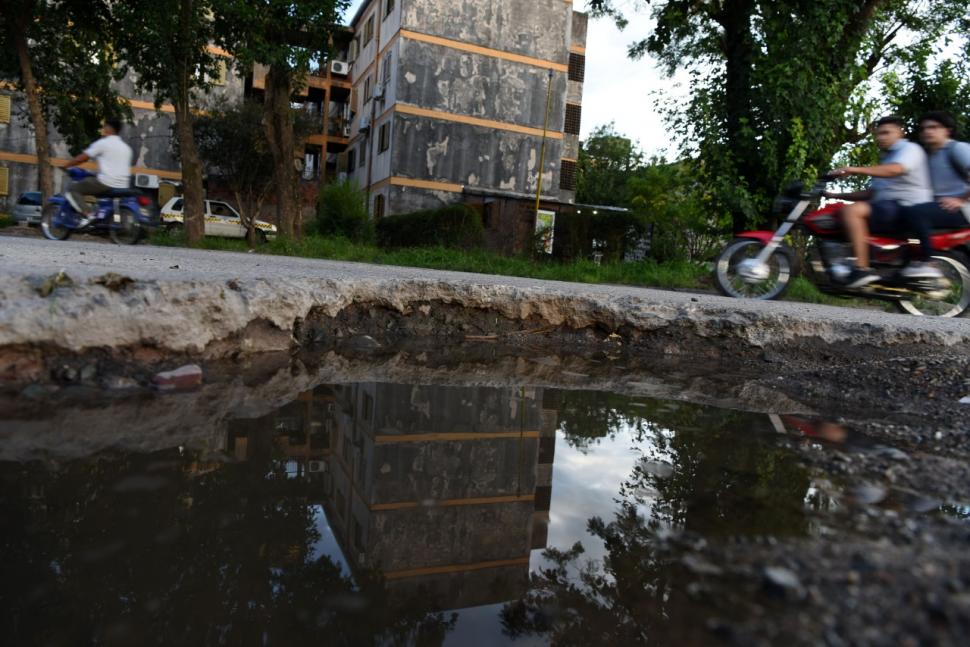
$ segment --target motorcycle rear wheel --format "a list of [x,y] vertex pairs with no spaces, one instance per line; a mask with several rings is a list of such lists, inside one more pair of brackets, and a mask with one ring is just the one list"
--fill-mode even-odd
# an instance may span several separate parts
[[61,209],[61,205],[53,204],[47,204],[42,211],[41,222],[41,229],[44,236],[50,240],[59,241],[67,240],[72,233],[70,228],[55,223],[54,221]]
[[110,232],[111,240],[115,243],[121,245],[133,245],[138,243],[144,232],[134,213],[129,209],[125,208],[121,208],[118,215],[121,217],[114,222]]
[[786,293],[796,273],[795,254],[787,247],[781,244],[766,261],[769,271],[767,278],[756,283],[751,283],[744,280],[737,271],[738,265],[741,261],[756,258],[765,246],[760,241],[753,239],[734,239],[721,253],[715,262],[714,278],[715,286],[723,295],[735,298],[765,300],[779,299]]
[[933,255],[933,260],[950,282],[951,287],[946,298],[938,300],[922,297],[910,300],[906,300],[895,302],[901,312],[918,316],[931,316],[948,318],[964,316],[970,309],[970,264],[966,255],[960,253],[938,252]]

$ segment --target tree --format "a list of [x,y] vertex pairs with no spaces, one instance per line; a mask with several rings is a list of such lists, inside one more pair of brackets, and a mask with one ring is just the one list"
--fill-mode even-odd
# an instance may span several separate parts
[[216,109],[196,118],[195,127],[196,138],[200,156],[210,177],[219,176],[233,193],[240,213],[241,222],[247,229],[247,236],[250,246],[254,246],[256,241],[255,222],[273,183],[273,162],[262,121],[263,107],[249,99],[237,104]]
[[264,121],[269,145],[274,161],[274,182],[276,191],[279,234],[287,238],[302,236],[302,212],[298,191],[298,176],[295,161],[297,151],[291,100],[294,93],[304,82],[311,62],[319,57],[327,48],[339,17],[349,5],[349,0],[214,0],[217,43],[233,54],[242,69],[250,69],[258,63],[269,67],[265,78]]
[[611,206],[629,206],[630,197],[627,185],[630,178],[644,166],[644,155],[637,145],[629,139],[616,132],[614,123],[596,127],[582,144],[579,152],[577,202],[584,204]]
[[200,97],[210,86],[208,79],[215,77],[217,61],[209,46],[213,39],[212,2],[208,0],[131,0],[112,3],[120,55],[137,74],[137,86],[155,95],[156,108],[166,101],[174,106],[176,134],[181,165],[184,200],[185,227],[189,243],[200,243],[204,234],[204,202],[203,169],[194,134],[195,109]]
[[64,136],[72,152],[78,152],[96,136],[106,116],[130,116],[128,104],[120,99],[112,84],[123,72],[116,64],[109,47],[110,42],[108,5],[102,1],[82,2],[70,0],[55,3],[38,0],[2,0],[0,6],[0,51],[7,54],[0,63],[0,78],[9,79],[24,95],[28,108],[28,118],[33,127],[38,170],[39,187],[45,201],[53,192],[53,177],[50,159],[50,123]]
[[[876,105],[867,95],[877,71],[915,66],[930,56],[944,35],[970,14],[964,2],[955,0],[927,3],[916,0],[815,0],[809,3],[802,0],[672,0],[662,3],[636,0],[634,8],[650,8],[657,25],[650,35],[630,45],[630,57],[654,56],[669,73],[684,69],[690,76],[691,97],[686,106],[663,107],[688,156],[699,160],[698,170],[713,187],[721,205],[731,212],[735,231],[758,218],[779,188],[789,180],[818,174],[844,145],[864,138]],[[611,16],[622,27],[628,23],[616,0],[590,0],[594,16]]]

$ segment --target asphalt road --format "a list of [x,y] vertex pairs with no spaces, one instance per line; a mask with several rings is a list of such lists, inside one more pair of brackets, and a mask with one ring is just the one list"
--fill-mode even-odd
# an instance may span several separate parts
[[791,302],[768,302],[737,300],[716,296],[622,286],[582,284],[511,277],[265,255],[257,253],[238,253],[149,246],[142,244],[132,247],[81,241],[54,242],[42,239],[1,236],[0,241],[0,277],[13,277],[48,275],[63,269],[74,279],[83,279],[112,272],[138,279],[162,281],[198,281],[315,279],[374,279],[379,280],[412,279],[483,285],[506,285],[525,288],[545,289],[577,296],[597,295],[634,297],[650,303],[718,310],[751,311],[766,315],[792,315],[866,325],[897,325],[903,328],[943,332],[970,332],[970,321],[921,318],[853,308],[843,308]]

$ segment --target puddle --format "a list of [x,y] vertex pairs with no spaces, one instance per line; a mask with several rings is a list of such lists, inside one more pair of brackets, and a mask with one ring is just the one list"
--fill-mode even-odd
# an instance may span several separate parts
[[[533,387],[484,387],[373,383],[318,385],[271,414],[248,418],[241,403],[220,427],[193,426],[118,446],[95,443],[87,454],[79,436],[139,431],[110,426],[140,424],[130,413],[112,424],[110,405],[74,428],[57,417],[57,429],[20,424],[6,439],[30,433],[41,448],[32,460],[0,460],[0,537],[4,564],[0,592],[10,644],[307,644],[328,635],[341,644],[529,645],[554,643],[625,644],[675,637],[686,642],[710,641],[718,629],[695,620],[708,610],[728,618],[740,609],[738,601],[711,592],[711,580],[730,580],[730,566],[692,553],[697,543],[807,538],[829,533],[834,512],[862,497],[866,505],[898,505],[903,498],[861,483],[849,494],[810,469],[791,447],[800,442],[872,452],[872,444],[837,425],[795,416],[755,414],[667,400],[597,392]],[[940,510],[942,504],[915,497],[921,514]],[[968,509],[944,505],[944,514],[966,518]]]

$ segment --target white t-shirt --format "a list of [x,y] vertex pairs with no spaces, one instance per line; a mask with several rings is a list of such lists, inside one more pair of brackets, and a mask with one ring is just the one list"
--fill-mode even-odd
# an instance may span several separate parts
[[133,156],[133,151],[118,135],[110,135],[93,142],[84,152],[88,157],[97,161],[99,168],[97,179],[103,184],[111,188],[128,188],[130,184],[130,172]]

